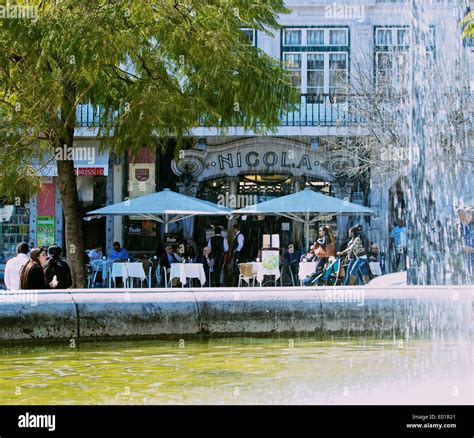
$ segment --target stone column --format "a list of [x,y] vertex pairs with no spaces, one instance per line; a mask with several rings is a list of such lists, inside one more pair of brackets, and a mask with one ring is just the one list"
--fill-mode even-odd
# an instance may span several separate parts
[[[181,221],[183,228],[183,238],[189,242],[193,245],[195,244],[193,236],[194,232],[195,217],[191,217]],[[188,196],[193,197],[197,197],[197,194],[199,185],[197,181],[192,181],[190,185],[186,186],[181,182],[177,183],[177,187],[179,191],[179,193]],[[186,223],[186,226],[183,225]]]
[[[118,156],[114,154],[114,160],[112,180],[113,182],[113,203],[123,202],[123,184],[124,172],[128,172],[128,169],[126,161],[123,156]],[[112,245],[113,241],[119,241],[122,245],[124,244],[123,239],[124,235],[123,230],[123,216],[113,216],[113,239],[107,241],[107,246],[106,250],[109,254],[112,249]]]
[[379,175],[372,173],[370,183],[370,207],[376,211],[375,215],[371,217],[368,237],[373,242],[379,243],[381,251],[388,255],[389,224],[388,223],[389,205],[388,207],[389,191],[390,187],[387,180]]
[[[342,186],[337,182],[332,184],[332,190],[335,197],[339,199],[347,199],[350,203],[353,186],[353,183],[347,182]],[[346,240],[348,235],[348,216],[340,215],[337,218],[337,230],[336,239],[338,244]]]
[[[238,201],[239,197],[239,183],[240,179],[237,175],[237,177],[228,177],[227,179],[229,186],[229,197],[230,205],[226,205],[224,206],[232,209],[236,209],[244,207],[243,205],[239,205]],[[233,235],[232,228],[237,222],[237,218],[233,218],[228,220],[228,237],[229,247],[232,248],[233,242]]]
[[[106,205],[112,205],[114,202],[114,176],[116,164],[115,161],[120,162],[120,160],[116,157],[115,153],[110,153],[109,158],[109,162],[108,175],[106,181]],[[105,251],[107,251],[112,248],[113,243],[114,221],[114,216],[106,216],[106,233],[105,248],[102,249]]]
[[55,242],[64,249],[64,240],[63,225],[64,227],[62,204],[59,183],[59,178],[54,176],[55,190]]
[[[301,222],[293,221],[292,228],[292,243],[299,242],[299,248],[301,248],[305,245],[304,226]],[[304,177],[300,176],[295,176],[291,178],[294,189],[294,193],[300,192],[304,187]]]

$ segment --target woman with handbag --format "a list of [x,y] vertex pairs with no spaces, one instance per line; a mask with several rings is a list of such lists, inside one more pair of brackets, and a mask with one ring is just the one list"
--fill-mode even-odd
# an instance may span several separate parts
[[335,257],[335,238],[333,230],[330,226],[321,226],[319,229],[319,237],[313,246],[313,250],[316,257],[317,257],[316,272],[322,270],[329,259],[329,257]]

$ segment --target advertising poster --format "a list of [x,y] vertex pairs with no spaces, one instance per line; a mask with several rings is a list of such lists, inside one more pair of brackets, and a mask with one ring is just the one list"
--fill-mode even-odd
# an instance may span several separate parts
[[42,247],[46,247],[51,245],[55,243],[55,225],[53,216],[38,216],[37,225],[37,246]]
[[[129,169],[129,187],[130,199],[154,193],[155,191],[155,163],[137,163],[135,164],[130,164]],[[142,218],[138,216],[131,216],[130,220],[141,220]]]

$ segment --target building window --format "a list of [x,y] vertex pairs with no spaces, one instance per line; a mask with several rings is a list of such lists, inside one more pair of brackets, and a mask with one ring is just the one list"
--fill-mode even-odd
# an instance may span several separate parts
[[348,45],[347,36],[347,29],[330,29],[329,32],[329,45],[333,46],[337,45],[338,46],[346,46]]
[[324,44],[324,30],[319,29],[317,30],[308,30],[307,33],[307,43],[308,45],[312,45],[323,46]]
[[[388,26],[384,27],[375,27],[375,79],[377,84],[381,85],[388,84],[392,86],[399,84],[403,85],[408,83],[409,66],[410,30],[409,26]],[[434,60],[435,34],[434,27],[431,25],[427,43],[427,55],[430,63]]]
[[291,81],[294,87],[301,87],[301,59],[302,55],[299,53],[284,53],[284,60],[285,68],[291,72]]
[[397,29],[397,45],[402,46],[409,46],[410,42],[409,37],[410,39],[409,33],[409,29]]
[[376,43],[377,45],[386,46],[391,46],[392,44],[392,29],[377,29],[376,38]]
[[282,57],[285,68],[290,71],[293,85],[300,88],[302,95],[306,95],[306,103],[325,103],[325,95],[330,95],[331,102],[345,102],[347,91],[349,52],[349,32],[347,28],[322,28],[292,29],[285,29],[283,38]]
[[349,46],[349,37],[347,28],[322,28],[292,29],[288,28],[284,30],[283,41],[283,46]]
[[306,91],[308,95],[311,95],[310,100],[313,102],[320,101],[324,92],[324,54],[317,54],[311,53],[307,55],[307,87]]
[[6,263],[6,261],[16,255],[16,248],[19,243],[24,242],[30,242],[29,229],[29,209],[27,205],[23,206],[7,205],[0,205],[0,237],[2,245],[0,256],[0,263]]
[[285,33],[285,37],[284,41],[285,45],[290,46],[297,46],[302,45],[302,30],[286,30]]
[[348,68],[347,63],[347,54],[331,53],[329,55],[329,73],[328,78],[329,84],[329,94],[333,96],[338,96],[340,99],[347,94],[347,72]]
[[252,46],[256,46],[256,29],[248,28],[241,28],[241,30],[246,38],[249,40],[249,44]]

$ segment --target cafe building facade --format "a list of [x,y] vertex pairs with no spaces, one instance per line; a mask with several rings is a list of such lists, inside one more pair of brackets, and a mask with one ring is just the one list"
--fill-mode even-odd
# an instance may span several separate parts
[[[271,35],[252,29],[243,29],[252,45],[278,59],[291,72],[293,84],[301,89],[301,105],[294,111],[282,114],[279,126],[265,135],[258,135],[239,126],[228,126],[225,133],[218,127],[200,127],[193,129],[182,150],[177,150],[172,142],[167,150],[151,144],[134,158],[118,155],[99,148],[96,110],[88,105],[78,107],[76,136],[77,142],[95,150],[93,163],[78,162],[76,167],[81,214],[99,207],[167,188],[233,208],[237,208],[294,192],[310,187],[323,193],[373,208],[376,213],[370,218],[327,217],[323,222],[335,226],[339,243],[345,240],[348,226],[362,221],[371,241],[379,243],[383,251],[388,250],[390,231],[396,219],[403,216],[404,196],[400,182],[404,176],[396,173],[382,175],[373,166],[364,177],[356,173],[350,177],[350,168],[357,169],[359,162],[344,146],[368,134],[359,116],[353,113],[347,95],[352,74],[359,54],[365,54],[372,62],[374,80],[397,68],[397,62],[406,58],[408,52],[409,30],[408,13],[410,2],[373,0],[361,1],[358,9],[335,9],[333,2],[287,0],[290,13],[278,17],[282,27]],[[46,187],[38,196],[17,206],[18,213],[2,221],[3,242],[11,249],[15,241],[27,235],[31,244],[63,243],[63,222],[58,185],[53,168],[44,173]],[[233,223],[238,223],[255,249],[260,246],[262,233],[280,234],[282,245],[303,243],[302,226],[288,219],[250,216],[235,218],[192,218],[179,223],[171,230],[200,248],[216,224],[229,233]],[[84,222],[87,248],[100,242],[109,252],[114,241],[119,241],[132,253],[154,254],[164,243],[163,231],[158,224],[138,218],[107,217]],[[444,44],[453,39],[443,33],[448,28],[441,24],[447,20],[455,20],[464,14],[452,1],[433,1],[429,10],[433,40],[429,43],[439,53],[451,49]],[[466,54],[472,59],[471,47],[466,47]],[[315,237],[319,223],[310,231]]]

